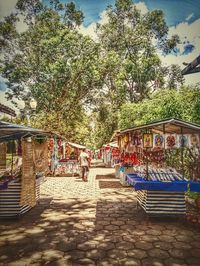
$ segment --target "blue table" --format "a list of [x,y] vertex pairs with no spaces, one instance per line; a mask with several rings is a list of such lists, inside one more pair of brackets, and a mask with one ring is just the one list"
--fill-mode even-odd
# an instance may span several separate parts
[[169,182],[155,181],[151,181],[145,180],[141,177],[134,174],[127,174],[126,178],[128,183],[133,186],[137,193],[137,199],[139,204],[144,210],[148,215],[159,216],[170,216],[185,215],[186,213],[185,193],[188,189],[188,181],[175,181]]
[[156,191],[154,190],[161,191],[173,191],[186,192],[188,189],[188,181],[173,181],[169,182],[155,181],[144,180],[143,178],[135,174],[127,174],[126,177],[127,182],[134,187],[136,191],[141,190],[147,190]]

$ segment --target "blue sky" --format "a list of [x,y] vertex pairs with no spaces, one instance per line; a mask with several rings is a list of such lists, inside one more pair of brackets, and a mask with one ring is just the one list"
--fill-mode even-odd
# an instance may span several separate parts
[[[200,17],[200,0],[145,0],[143,1],[135,0],[134,3],[143,2],[145,3],[149,10],[160,9],[164,11],[166,19],[168,26],[176,25],[181,22],[186,20],[191,14],[189,21],[191,23]],[[77,7],[82,10],[85,16],[84,25],[87,26],[93,22],[100,20],[100,13],[102,13],[108,5],[113,5],[115,2],[115,0],[101,0],[97,1],[93,0],[75,0],[72,2],[76,3]],[[62,0],[63,3],[71,2],[71,0]],[[43,1],[47,3],[47,0]]]

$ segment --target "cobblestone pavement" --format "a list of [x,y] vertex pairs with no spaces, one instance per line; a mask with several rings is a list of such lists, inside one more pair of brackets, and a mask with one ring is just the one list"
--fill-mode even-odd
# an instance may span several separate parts
[[24,216],[17,220],[5,221],[0,221],[0,265],[16,265],[20,266],[27,265],[105,265],[153,265],[157,266],[166,265],[175,266],[182,265],[200,265],[200,232],[198,228],[193,228],[182,219],[162,218],[148,218],[143,211],[137,208],[135,193],[131,188],[123,188],[119,183],[118,179],[113,178],[113,169],[96,168],[92,169],[87,183],[76,177],[62,177],[50,178],[42,185],[41,189],[42,197],[39,204]]

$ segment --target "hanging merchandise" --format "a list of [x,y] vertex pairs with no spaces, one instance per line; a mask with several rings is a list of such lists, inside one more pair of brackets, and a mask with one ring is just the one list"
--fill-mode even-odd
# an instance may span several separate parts
[[23,154],[22,161],[22,172],[21,187],[22,185],[21,191],[21,195],[20,204],[22,205],[27,204],[33,207],[34,206],[36,205],[36,188],[35,175],[33,157],[33,143],[26,140],[23,140],[22,143],[22,150]]
[[134,148],[134,146],[132,142],[129,142],[127,146],[126,151],[130,153],[135,151]]
[[112,157],[115,158],[119,158],[120,152],[121,151],[117,148],[113,148],[112,151]]
[[157,148],[163,148],[164,144],[164,136],[160,134],[154,134],[154,139],[153,146]]
[[195,148],[200,146],[199,137],[197,134],[194,134],[190,135],[189,141],[189,145],[190,147],[194,147]]
[[166,134],[165,142],[166,140],[165,147],[168,148],[175,148],[177,146],[176,139],[176,135],[174,134]]
[[126,146],[124,141],[124,137],[121,137],[121,145],[120,145],[122,150],[124,150],[125,146]]
[[139,131],[138,131],[134,132],[134,134],[132,136],[132,144],[135,146],[140,146],[142,141],[142,137]]
[[152,148],[153,146],[153,134],[151,133],[144,133],[143,136],[143,148]]
[[124,142],[127,144],[129,141],[129,134],[125,134],[124,137]]
[[188,136],[186,135],[178,135],[178,144],[180,148],[188,147]]
[[17,143],[17,154],[18,156],[22,156],[22,145],[21,140],[18,140]]
[[110,146],[106,146],[106,152],[110,152],[111,148]]
[[66,156],[69,157],[73,150],[73,149],[69,144],[66,148]]
[[54,139],[52,138],[50,138],[48,142],[48,149],[51,151],[55,150],[54,149]]
[[5,142],[4,143],[0,143],[0,170],[5,170],[6,168],[6,158],[7,146]]
[[33,143],[34,149],[33,159],[34,161],[36,174],[38,172],[46,172],[48,168],[48,143],[46,139],[45,140],[43,143],[38,142],[38,141],[36,138]]
[[120,135],[117,139],[117,143],[120,150],[121,150],[121,139]]

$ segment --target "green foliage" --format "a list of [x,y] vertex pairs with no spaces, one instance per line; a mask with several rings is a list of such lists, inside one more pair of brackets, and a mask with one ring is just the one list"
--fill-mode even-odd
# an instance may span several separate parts
[[174,117],[188,121],[200,124],[200,91],[197,85],[196,87],[182,87],[179,91],[175,90],[169,89],[162,90],[151,95],[151,97],[149,100],[145,100],[140,103],[126,104],[123,105],[120,111],[119,126],[121,128],[127,128],[147,123],[151,121]]
[[164,19],[164,15],[162,11],[156,10],[142,14],[133,4],[132,0],[117,0],[114,7],[110,6],[107,11],[108,19],[107,24],[99,25],[97,30],[99,38],[102,44],[102,48],[104,55],[109,57],[111,53],[116,58],[118,57],[114,68],[107,71],[106,78],[111,83],[108,88],[112,90],[113,84],[116,88],[119,95],[123,89],[123,101],[138,102],[148,97],[152,90],[156,88],[155,84],[163,85],[164,81],[164,76],[169,74],[167,70],[161,66],[161,62],[156,52],[156,48],[158,47],[166,54],[174,50],[179,40],[177,36],[172,36],[171,40],[168,37],[168,28]]
[[99,67],[98,60],[99,56],[98,51],[98,45],[88,37],[85,37],[76,30],[76,26],[79,26],[83,19],[82,11],[76,10],[74,3],[69,3],[64,6],[57,0],[51,1],[51,8],[42,5],[41,1],[28,1],[20,0],[17,4],[17,9],[24,15],[28,25],[28,29],[24,32],[18,35],[12,57],[8,57],[11,47],[7,47],[4,54],[3,63],[3,76],[9,80],[9,90],[6,95],[10,101],[15,98],[29,102],[30,97],[34,97],[38,103],[36,116],[34,120],[36,126],[40,128],[55,130],[66,136],[72,141],[76,135],[77,141],[82,140],[86,134],[87,128],[83,120],[85,106],[89,104],[92,98],[94,91],[98,89],[101,82],[98,69]]
[[200,198],[200,193],[196,192],[192,192],[188,191],[186,192],[186,196],[188,196],[190,198],[195,200]]
[[12,15],[5,17],[3,21],[0,21],[0,49],[2,53],[6,47],[10,45],[9,44],[12,40],[17,38],[18,34],[15,26],[18,19],[14,14],[10,14]]
[[[73,2],[65,4],[58,0],[50,0],[48,5],[39,0],[18,0],[16,6],[16,13],[6,18],[0,22],[0,43],[2,47],[1,67],[3,76],[9,80],[9,90],[7,94],[8,100],[23,99],[27,105],[31,97],[35,98],[38,104],[36,116],[31,118],[33,126],[58,132],[74,142],[85,143],[89,146],[99,147],[104,143],[109,142],[114,130],[118,128],[118,122],[122,128],[144,123],[154,120],[173,116],[195,122],[200,122],[199,107],[199,93],[197,89],[182,88],[180,92],[175,90],[184,81],[177,66],[163,67],[156,51],[157,47],[166,54],[174,50],[179,40],[177,36],[168,37],[168,28],[165,21],[163,12],[159,10],[154,10],[143,15],[133,4],[133,0],[116,0],[115,6],[111,6],[107,8],[108,22],[102,25],[98,25],[97,30],[99,40],[95,42],[90,37],[84,36],[77,31],[84,18],[83,13],[77,9]],[[20,14],[27,25],[27,30],[21,33],[16,32],[16,24]],[[170,90],[157,91],[160,88],[165,88],[165,81]],[[95,127],[91,127],[91,120]],[[85,111],[90,108],[89,114]]]
[[94,132],[93,139],[94,137],[94,146],[95,148],[99,148],[102,147],[103,144],[110,142],[111,137],[113,133],[116,129],[117,128],[118,114],[114,109],[111,104],[106,103],[102,103],[102,105],[101,105],[96,113],[93,113],[93,116],[96,122],[95,121],[96,126]]

